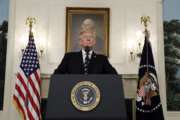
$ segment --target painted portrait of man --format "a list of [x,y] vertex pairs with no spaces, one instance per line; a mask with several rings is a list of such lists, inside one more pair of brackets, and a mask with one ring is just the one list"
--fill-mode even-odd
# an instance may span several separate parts
[[96,44],[94,47],[94,51],[96,51],[96,53],[104,54],[108,56],[109,38],[109,17],[108,15],[109,11],[108,11],[109,9],[106,10],[102,9],[83,9],[77,10],[77,8],[73,9],[74,8],[68,8],[67,11],[67,16],[66,37],[66,50],[67,52],[72,51],[78,51],[80,50],[79,41],[83,27],[84,24],[88,24],[94,28],[90,30],[93,30],[95,39],[96,39]]

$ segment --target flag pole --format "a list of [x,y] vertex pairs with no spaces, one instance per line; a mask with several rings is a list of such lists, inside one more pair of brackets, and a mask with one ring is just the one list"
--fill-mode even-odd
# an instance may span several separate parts
[[141,18],[141,22],[144,26],[145,30],[144,31],[144,35],[145,37],[143,49],[139,67],[139,70],[138,77],[139,75],[137,89],[136,108],[136,119],[139,120],[164,120],[163,112],[161,103],[160,98],[159,91],[159,87],[157,75],[155,67],[152,49],[150,42],[150,34],[148,30],[148,26],[150,22],[150,17],[148,16],[142,16]]
[[33,34],[32,30],[33,24],[36,24],[36,20],[35,17],[27,17],[26,21],[26,25],[30,26],[29,27],[29,35],[32,36],[33,36]]
[[[144,28],[145,40],[149,41],[150,35],[150,33],[148,29],[147,28],[149,23],[151,23],[150,17],[148,16],[142,16],[141,19],[141,24],[145,25],[144,26]],[[147,72],[146,70],[148,76],[149,73],[148,64],[149,66],[148,62],[149,64],[148,57],[148,46],[147,45],[149,44],[146,44],[147,51],[146,60],[146,64],[147,68],[146,66],[147,70],[146,68]]]
[[[32,37],[33,37],[33,32],[32,31],[33,23],[34,25],[36,21],[34,17],[27,17],[26,21],[26,25],[28,25],[29,29],[29,38]],[[26,105],[27,108],[29,103],[28,96],[28,94],[26,94],[25,104],[26,102],[25,106]],[[29,78],[27,82],[27,87],[30,88]],[[29,44],[29,43],[28,42],[28,44]],[[23,51],[23,53],[24,53],[24,52]]]
[[41,90],[40,92],[41,85],[40,68],[37,50],[36,51],[36,47],[33,36],[33,32],[32,28],[35,22],[35,18],[29,17],[26,20],[26,25],[28,25],[29,31],[29,40],[22,56],[21,62],[19,66],[18,72],[16,77],[15,90],[13,96],[13,98],[18,106],[18,110],[20,110],[23,115],[24,120],[42,120],[41,109]]
[[151,23],[150,18],[149,16],[142,16],[141,19],[141,24],[143,24],[145,28],[145,30],[147,30],[148,24],[149,23]]

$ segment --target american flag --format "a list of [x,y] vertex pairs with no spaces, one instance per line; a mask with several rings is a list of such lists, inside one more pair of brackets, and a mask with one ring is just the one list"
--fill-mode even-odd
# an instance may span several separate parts
[[15,85],[15,90],[14,92],[13,99],[17,106],[18,110],[21,114],[24,120],[40,120],[42,119],[41,115],[40,102],[40,87],[41,83],[40,74],[40,68],[39,64],[38,55],[34,41],[33,35],[31,33],[29,36],[29,41],[27,46],[25,50],[24,51],[18,73],[17,72],[17,77]]

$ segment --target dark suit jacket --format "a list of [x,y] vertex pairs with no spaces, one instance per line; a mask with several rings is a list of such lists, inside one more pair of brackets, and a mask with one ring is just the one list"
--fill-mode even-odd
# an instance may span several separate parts
[[[82,74],[84,73],[83,66],[83,62],[82,53],[81,51],[79,52],[74,52],[66,53],[61,63],[54,72],[54,74]],[[117,74],[116,70],[115,70],[109,62],[106,56],[102,55],[95,54],[93,51],[90,62],[88,66],[88,73],[91,74]]]

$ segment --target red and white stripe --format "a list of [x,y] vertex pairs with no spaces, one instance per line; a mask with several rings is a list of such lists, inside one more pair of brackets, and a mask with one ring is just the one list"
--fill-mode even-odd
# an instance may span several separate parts
[[24,120],[40,120],[42,119],[41,115],[40,104],[40,87],[41,83],[40,76],[40,72],[38,68],[36,71],[35,71],[27,78],[22,70],[20,69],[18,74],[17,75],[17,80],[15,86],[15,91],[13,97],[13,98],[15,101],[20,112],[22,113],[23,117]]
[[144,86],[141,86],[139,90],[138,91],[138,96],[142,97],[145,96]]

